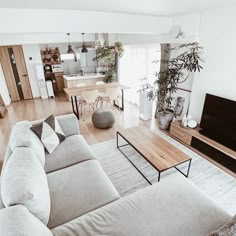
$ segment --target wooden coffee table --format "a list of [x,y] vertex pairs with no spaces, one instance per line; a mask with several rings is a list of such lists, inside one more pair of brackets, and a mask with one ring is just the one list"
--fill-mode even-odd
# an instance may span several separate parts
[[[144,175],[126,155],[121,148],[128,145],[132,146],[135,150],[155,168],[158,172],[158,182],[160,179],[161,173],[171,168],[175,168],[177,170],[186,177],[188,177],[189,172],[191,164],[191,158],[173,145],[166,141],[162,138],[154,133],[150,129],[143,127],[136,127],[134,128],[124,129],[120,129],[117,133],[117,147],[121,152],[130,162],[145,179],[146,179],[150,185],[151,183]],[[189,162],[188,168],[186,174],[176,167],[185,162]],[[128,143],[119,146],[119,137],[121,137]]]

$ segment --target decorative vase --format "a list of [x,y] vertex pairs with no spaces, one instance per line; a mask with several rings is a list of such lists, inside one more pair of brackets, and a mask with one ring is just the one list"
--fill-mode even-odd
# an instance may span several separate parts
[[171,110],[166,110],[165,112],[163,111],[159,111],[157,112],[157,116],[159,127],[160,129],[167,130],[170,128],[170,125],[173,119],[174,115],[173,111]]
[[185,114],[182,119],[182,125],[185,127],[187,127],[188,121],[187,115]]

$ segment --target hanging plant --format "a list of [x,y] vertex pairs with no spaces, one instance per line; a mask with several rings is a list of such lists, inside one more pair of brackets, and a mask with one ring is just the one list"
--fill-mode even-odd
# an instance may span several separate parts
[[124,49],[122,43],[118,42],[116,42],[115,45],[115,50],[118,54],[119,57],[122,57],[124,53]]
[[105,68],[104,74],[105,74],[104,82],[109,83],[111,83],[117,80],[117,71],[116,73],[117,62],[116,60],[117,54],[119,58],[123,56],[124,50],[122,43],[118,42],[117,42],[111,47],[104,46],[102,47],[98,47],[96,51],[96,57],[92,60],[95,60],[101,64],[103,68]]
[[109,70],[105,72],[105,76],[104,81],[106,83],[111,83],[115,81],[116,81],[117,77],[116,72],[113,70]]

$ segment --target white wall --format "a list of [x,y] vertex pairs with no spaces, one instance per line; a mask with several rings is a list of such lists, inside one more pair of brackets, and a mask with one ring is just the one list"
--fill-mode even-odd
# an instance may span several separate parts
[[1,63],[0,64],[0,93],[2,97],[5,104],[6,105],[10,105],[11,101],[8,90],[7,85],[5,81],[5,79]]
[[66,32],[105,33],[103,32],[112,33],[127,33],[125,32],[134,33],[166,33],[170,30],[171,24],[170,18],[166,17],[151,16],[145,15],[101,12],[68,10],[50,10],[28,9],[14,9],[0,8],[0,33],[43,33],[51,33],[58,32],[56,33]]
[[195,41],[199,41],[199,39],[197,35],[186,35],[186,37],[182,38],[176,38],[170,35],[169,32],[166,34],[117,34],[116,41],[122,42],[123,44],[128,45],[148,44],[152,44],[171,43],[178,44],[187,43]]
[[200,122],[204,101],[205,93],[213,94],[234,100],[236,101],[236,75],[235,71],[236,33],[234,25],[236,21],[236,7],[232,8],[222,9],[205,12],[202,16],[200,28],[200,33],[201,43],[204,48],[204,60],[205,58],[204,70],[200,73],[195,75],[193,86],[193,90],[191,98],[191,104],[190,111],[195,119]]
[[[203,65],[204,69],[199,73],[195,73],[192,89],[190,108],[190,113],[192,114],[193,118],[200,122],[206,92],[209,93],[224,97],[229,99],[236,100],[236,78],[235,71],[236,33],[234,25],[236,21],[236,7],[231,8],[225,8],[214,10],[209,10],[202,13],[199,19],[199,32],[200,44],[204,47],[203,52],[203,57],[205,61]],[[173,18],[173,24],[175,23],[182,24],[183,29],[189,29],[191,34],[190,26],[191,24],[195,25],[195,31],[197,28],[197,16],[189,15],[191,16],[184,16]]]
[[[187,35],[183,38],[177,38],[172,37],[168,34],[143,34],[125,33],[127,34],[121,33],[109,33],[108,40],[109,45],[114,45],[114,42],[120,41],[124,44],[129,45],[146,44],[169,43],[186,43],[196,41],[200,40],[197,35]],[[0,32],[0,46],[9,45],[13,45],[36,44],[52,44],[63,43],[68,42],[68,37],[66,33],[27,33],[1,34]],[[82,42],[83,40],[80,32],[75,32],[70,34],[70,42]],[[95,42],[95,33],[86,33],[84,37],[84,42]]]
[[197,14],[193,14],[181,16],[177,16],[172,18],[172,25],[180,25],[185,38],[191,37],[194,38],[194,37],[197,38],[199,37],[200,24],[201,18],[201,14],[199,13],[195,13]]
[[[39,64],[42,65],[41,55],[40,53],[40,49],[39,45],[35,44],[30,44],[32,45],[23,45],[23,51],[25,59],[27,70],[32,92],[33,97],[40,97],[40,95],[38,83],[37,79],[36,74],[35,66]],[[32,57],[32,60],[30,60],[30,57]]]

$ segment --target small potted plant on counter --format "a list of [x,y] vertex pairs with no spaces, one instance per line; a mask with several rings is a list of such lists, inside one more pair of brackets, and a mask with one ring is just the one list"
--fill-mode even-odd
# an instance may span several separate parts
[[161,62],[161,67],[160,72],[155,73],[156,80],[155,80],[153,85],[150,85],[147,81],[142,84],[140,90],[137,92],[143,92],[147,91],[147,96],[154,101],[157,97],[157,104],[155,117],[158,119],[159,127],[165,130],[169,129],[169,128],[174,116],[172,102],[174,98],[173,96],[176,92],[180,83],[182,83],[188,79],[190,74],[197,71],[200,72],[202,68],[201,64],[203,61],[201,57],[201,48],[197,42],[187,44],[183,44],[177,47],[173,48],[169,48],[167,54],[174,50],[181,50],[182,52],[177,56],[173,58],[166,59],[162,59],[154,62]]

